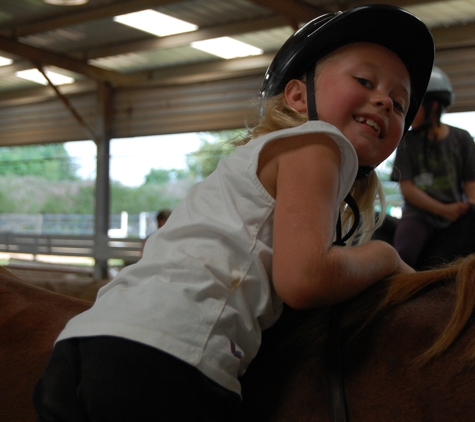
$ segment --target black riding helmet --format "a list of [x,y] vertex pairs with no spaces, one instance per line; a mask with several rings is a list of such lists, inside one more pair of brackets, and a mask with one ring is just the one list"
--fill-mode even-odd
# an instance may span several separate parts
[[[434,60],[434,45],[432,37],[426,25],[416,17],[402,8],[386,5],[367,5],[340,12],[322,15],[309,22],[294,33],[284,44],[278,52],[267,70],[261,89],[261,98],[268,98],[283,92],[288,81],[301,78],[310,69],[314,69],[317,61],[338,48],[354,42],[368,42],[382,45],[396,53],[406,66],[410,75],[412,91],[411,102],[406,116],[404,133],[408,130],[423,100],[429,81]],[[309,104],[309,111],[315,104],[313,88],[308,98],[313,100],[313,104]],[[308,116],[313,121],[317,116]]]
[[[404,135],[409,128],[423,100],[430,77],[434,59],[434,45],[432,37],[428,29],[422,21],[404,9],[387,5],[367,5],[336,13],[323,15],[309,22],[293,34],[283,45],[268,68],[261,89],[261,98],[265,99],[282,93],[287,83],[293,79],[300,79],[303,75],[307,75],[307,97],[309,120],[318,120],[314,91],[314,73],[316,62],[341,46],[356,42],[368,42],[382,45],[398,55],[408,70],[411,81],[411,100],[405,120]],[[355,215],[353,226],[346,235],[342,236],[340,218],[338,219],[335,244],[343,246],[356,230],[359,223],[359,210],[355,201],[349,193],[345,199]],[[373,170],[372,166],[359,167],[356,179],[363,179]]]

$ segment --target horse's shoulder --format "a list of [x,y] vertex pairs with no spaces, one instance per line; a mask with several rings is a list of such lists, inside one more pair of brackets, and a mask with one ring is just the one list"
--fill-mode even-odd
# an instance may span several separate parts
[[410,298],[399,304],[383,310],[350,341],[348,349],[352,352],[348,355],[352,365],[358,365],[367,360],[369,356],[384,360],[389,359],[396,364],[408,365],[430,348],[443,332],[454,310],[455,294],[453,289],[443,283],[437,283],[422,290]]
[[5,295],[22,297],[26,297],[26,300],[43,299],[50,301],[61,303],[79,303],[88,304],[89,302],[58,293],[27,283],[15,277],[11,277],[0,273],[0,292],[2,296]]
[[31,396],[33,387],[40,376],[51,352],[55,340],[62,329],[69,319],[90,307],[90,303],[45,290],[22,281],[4,268],[0,267],[0,373],[2,377],[0,384],[0,396],[2,401],[0,407],[0,420],[17,421],[34,420],[35,413],[31,403]]
[[433,323],[442,319],[447,321],[453,311],[456,298],[455,291],[453,287],[453,283],[448,284],[444,282],[437,282],[423,289],[412,297],[400,304],[387,310],[386,316],[391,318],[391,321],[402,324],[409,323],[413,326],[422,325],[428,325]]

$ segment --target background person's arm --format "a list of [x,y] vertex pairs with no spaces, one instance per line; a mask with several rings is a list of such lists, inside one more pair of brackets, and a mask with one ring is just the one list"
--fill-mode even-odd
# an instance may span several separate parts
[[400,183],[401,192],[406,200],[412,204],[431,213],[445,218],[451,221],[455,221],[462,216],[468,211],[469,205],[463,202],[457,202],[446,204],[439,201],[433,198],[413,184],[413,181],[409,180],[402,180]]

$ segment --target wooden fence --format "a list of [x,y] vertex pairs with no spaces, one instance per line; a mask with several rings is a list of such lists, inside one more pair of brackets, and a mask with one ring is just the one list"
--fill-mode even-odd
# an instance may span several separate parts
[[113,258],[122,259],[127,263],[133,263],[140,259],[143,242],[143,240],[138,238],[120,238],[98,237],[86,235],[66,235],[44,234],[27,234],[7,232],[0,232],[0,252],[17,254],[22,253],[36,255],[82,256],[91,257],[95,259],[106,260]]

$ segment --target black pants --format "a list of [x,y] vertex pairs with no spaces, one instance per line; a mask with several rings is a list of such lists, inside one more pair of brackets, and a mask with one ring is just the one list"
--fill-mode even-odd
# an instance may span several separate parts
[[394,247],[397,251],[402,259],[411,267],[415,268],[422,251],[431,235],[435,232],[436,229],[421,219],[409,218],[407,219],[402,219],[398,222],[394,238]]
[[237,394],[223,388],[186,363],[158,350],[138,343],[115,337],[92,337],[88,338],[68,339],[57,343],[52,353],[45,372],[36,385],[32,400],[38,412],[40,422],[122,422],[160,422],[213,422],[236,421],[240,400]]

